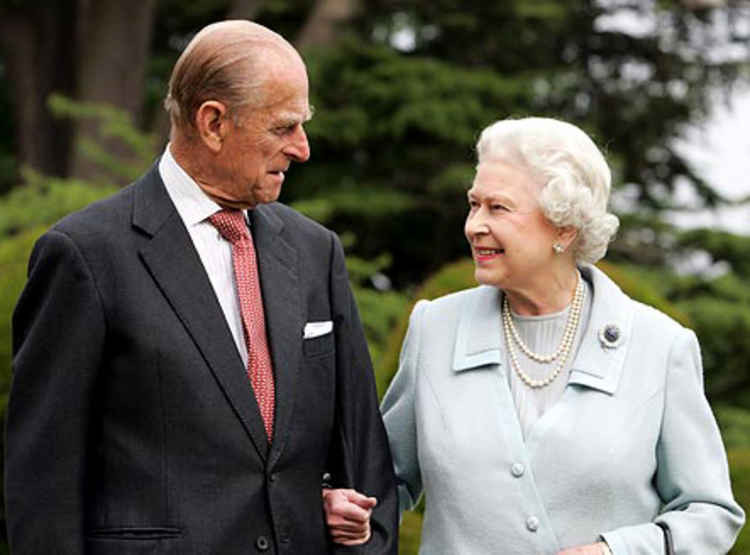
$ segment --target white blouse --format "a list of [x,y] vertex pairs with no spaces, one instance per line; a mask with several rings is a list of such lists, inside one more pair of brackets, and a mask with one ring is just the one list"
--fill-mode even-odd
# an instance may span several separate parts
[[[571,366],[579,347],[583,330],[587,329],[590,317],[593,290],[588,282],[584,279],[585,292],[581,315],[571,351],[562,370],[555,380],[548,385],[540,388],[532,388],[525,384],[514,370],[509,357],[504,335],[501,333],[501,343],[505,353],[508,382],[516,409],[523,437],[527,438],[534,425],[548,409],[560,399],[568,381]],[[514,325],[524,343],[534,352],[548,355],[556,350],[562,338],[570,309],[569,305],[559,312],[535,316],[522,316],[511,311]],[[554,371],[557,361],[544,364],[529,358],[514,344],[517,359],[522,371],[535,380],[542,380]]]

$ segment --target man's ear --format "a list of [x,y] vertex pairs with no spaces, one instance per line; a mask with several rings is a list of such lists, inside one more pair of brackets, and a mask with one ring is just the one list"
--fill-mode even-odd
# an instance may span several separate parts
[[216,153],[220,151],[224,140],[228,132],[229,119],[226,116],[228,111],[226,105],[221,102],[214,100],[209,100],[202,103],[196,113],[196,125],[200,139],[212,152]]

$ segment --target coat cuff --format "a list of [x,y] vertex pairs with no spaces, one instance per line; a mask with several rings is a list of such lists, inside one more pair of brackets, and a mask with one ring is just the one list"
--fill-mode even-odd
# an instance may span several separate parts
[[653,523],[649,523],[639,525],[620,528],[601,534],[602,539],[607,543],[613,555],[664,555],[664,538],[662,530]]

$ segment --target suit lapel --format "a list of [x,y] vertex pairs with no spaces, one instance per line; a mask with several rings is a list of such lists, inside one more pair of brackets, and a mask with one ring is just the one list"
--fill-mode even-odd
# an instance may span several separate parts
[[289,425],[295,402],[295,392],[300,362],[305,317],[302,304],[298,264],[298,252],[280,235],[284,225],[271,206],[260,205],[250,212],[251,226],[258,262],[267,332],[274,370],[275,384],[275,411],[274,436],[269,464],[273,465],[281,455],[290,431]]
[[168,196],[155,166],[136,186],[133,217],[133,225],[151,236],[151,240],[140,252],[141,258],[205,359],[208,365],[262,458],[267,456],[268,444],[257,404],[224,316],[204,268],[180,217]]

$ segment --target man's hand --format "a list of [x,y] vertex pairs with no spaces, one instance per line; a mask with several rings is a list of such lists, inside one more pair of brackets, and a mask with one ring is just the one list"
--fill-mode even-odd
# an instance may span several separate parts
[[556,555],[612,555],[606,543],[602,542],[598,542],[598,543],[581,546],[570,548],[561,551]]
[[326,520],[333,542],[348,546],[360,545],[368,541],[371,535],[370,518],[373,508],[377,503],[376,498],[366,496],[352,489],[323,489],[322,494]]

